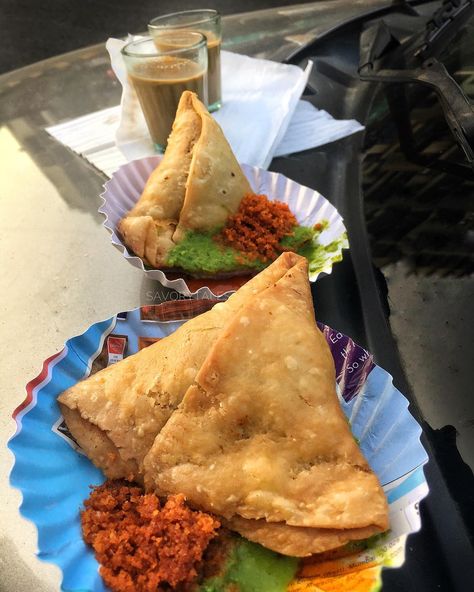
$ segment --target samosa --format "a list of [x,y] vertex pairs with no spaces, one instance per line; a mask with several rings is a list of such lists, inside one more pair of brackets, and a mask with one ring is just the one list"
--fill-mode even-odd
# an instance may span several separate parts
[[154,267],[166,267],[166,257],[170,250],[183,239],[186,232],[192,230],[202,232],[210,231],[224,225],[230,215],[236,212],[244,196],[252,191],[220,127],[194,93],[185,90],[181,97],[164,157],[148,179],[142,194],[135,206],[120,222],[119,229],[127,246],[148,264]]
[[171,335],[74,385],[59,396],[58,401],[69,429],[89,458],[110,478],[124,478],[141,482],[143,478],[141,465],[144,457],[151,447],[156,436],[181,401],[186,391],[193,381],[212,345],[228,320],[248,301],[257,297],[258,293],[274,283],[302,258],[292,253],[285,253],[271,265],[244,285],[224,303],[217,304],[209,311],[187,322]]
[[388,529],[387,505],[382,489],[355,442],[336,396],[334,363],[326,341],[315,322],[305,259],[287,252],[246,284],[226,302],[189,321],[171,335],[68,389],[58,399],[69,429],[92,461],[109,477],[135,480],[161,495],[184,493],[191,505],[218,515],[224,524],[249,539],[281,553],[296,556],[304,556],[338,547],[349,541],[362,539]]
[[[191,504],[222,516],[247,537],[283,552],[302,555],[337,546],[348,540],[365,537],[388,528],[387,503],[377,478],[368,465],[351,433],[337,398],[334,363],[328,346],[315,321],[305,259],[301,259],[275,283],[250,300],[233,315],[212,346],[180,405],[160,432],[144,461],[145,485],[161,494],[184,493]],[[315,529],[315,532],[299,531],[300,537],[306,535],[306,543],[289,545],[290,538],[298,535],[295,529]]]

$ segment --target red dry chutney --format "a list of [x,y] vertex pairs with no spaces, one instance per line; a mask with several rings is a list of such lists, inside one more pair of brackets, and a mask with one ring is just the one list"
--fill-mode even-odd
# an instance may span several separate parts
[[226,226],[222,229],[217,239],[236,249],[245,253],[251,259],[259,259],[266,261],[275,259],[284,250],[279,243],[283,237],[291,235],[293,229],[298,223],[287,204],[281,202],[271,201],[264,195],[249,194],[244,197],[240,204],[238,211],[228,219]]
[[146,494],[138,487],[130,486],[120,482],[106,482],[104,485],[94,488],[81,514],[81,521],[84,540],[93,547],[97,560],[101,564],[100,573],[106,585],[114,592],[154,592],[187,584],[196,580],[205,549],[216,535],[220,524],[214,517],[202,512],[194,511],[185,505],[184,495],[170,496],[163,504],[155,494]]

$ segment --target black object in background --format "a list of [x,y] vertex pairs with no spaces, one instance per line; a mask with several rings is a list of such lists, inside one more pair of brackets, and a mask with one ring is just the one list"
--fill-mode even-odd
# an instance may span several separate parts
[[147,23],[154,17],[171,12],[204,7],[216,9],[224,15],[294,4],[303,4],[314,0],[211,0],[198,4],[191,0],[48,0],[0,0],[0,29],[2,44],[0,55],[0,74],[63,53],[106,41],[110,37],[120,37],[146,31]]

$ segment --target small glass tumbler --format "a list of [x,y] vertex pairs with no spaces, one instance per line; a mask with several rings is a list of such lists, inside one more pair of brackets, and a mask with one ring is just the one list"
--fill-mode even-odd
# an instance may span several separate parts
[[173,13],[154,18],[148,25],[149,35],[154,36],[165,30],[191,30],[198,31],[205,35],[207,39],[208,59],[208,108],[210,112],[218,110],[221,106],[222,101],[221,96],[221,71],[220,54],[222,37],[221,22],[220,14],[216,10],[208,9],[199,9]]
[[196,31],[179,30],[181,31],[161,31],[153,37],[149,37],[129,43],[122,49],[122,53],[130,81],[136,92],[152,139],[159,154],[164,152],[182,92],[188,90],[197,93],[202,102],[207,105],[207,41],[204,35]]

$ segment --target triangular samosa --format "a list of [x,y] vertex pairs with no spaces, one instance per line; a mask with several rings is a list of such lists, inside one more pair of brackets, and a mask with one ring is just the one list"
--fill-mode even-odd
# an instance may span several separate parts
[[58,400],[69,429],[89,458],[111,478],[122,478],[142,480],[141,469],[142,460],[151,447],[156,436],[180,402],[186,391],[193,381],[211,347],[230,318],[248,301],[253,299],[263,290],[277,281],[302,258],[297,255],[287,252],[267,268],[244,285],[224,303],[217,304],[209,311],[187,322],[171,335],[78,383],[61,394]]
[[185,90],[180,100],[165,154],[160,164],[151,174],[137,203],[118,225],[126,246],[151,265],[157,267],[166,265],[166,257],[171,248],[182,239],[187,231],[192,230],[205,232],[224,225],[228,217],[237,211],[243,197],[251,192],[251,188],[236,159],[220,127],[194,93]]
[[144,461],[146,486],[164,494],[182,492],[192,504],[232,520],[233,516],[314,529],[386,529],[388,524],[386,499],[378,481],[368,465],[351,433],[337,398],[334,363],[325,338],[316,325],[307,275],[307,262],[303,259],[282,278],[239,309],[219,335],[178,408],[161,431]]

